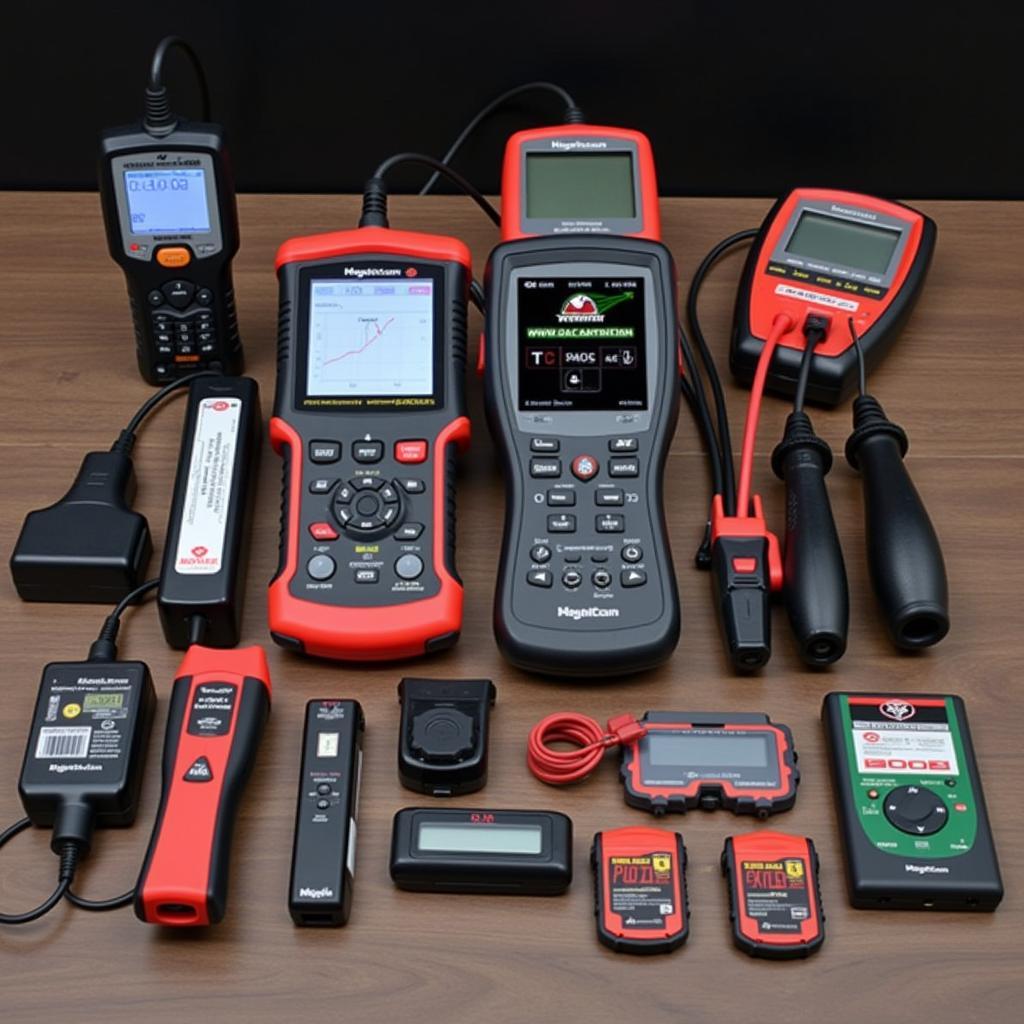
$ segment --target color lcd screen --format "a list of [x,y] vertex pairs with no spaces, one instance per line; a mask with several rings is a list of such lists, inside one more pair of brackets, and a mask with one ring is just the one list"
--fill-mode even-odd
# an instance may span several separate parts
[[633,156],[628,153],[572,154],[528,153],[526,157],[526,216],[530,218],[564,220],[580,220],[614,218],[632,218],[637,215],[634,189]]
[[434,395],[434,281],[427,277],[401,278],[326,279],[317,277],[310,282],[308,357],[306,369],[306,398],[394,398]]
[[418,828],[417,847],[422,852],[516,854],[539,855],[542,849],[542,830],[540,825],[467,824],[442,822],[421,822]]
[[770,765],[772,752],[768,737],[755,733],[727,737],[652,730],[647,737],[650,766],[675,766],[687,768],[717,768],[723,766],[735,767],[764,768]]
[[885,273],[902,235],[898,230],[857,223],[845,219],[805,210],[802,214],[786,246],[786,252],[793,255],[854,268],[881,275]]
[[518,280],[517,300],[519,347],[519,368],[518,407],[520,411],[623,410],[647,409],[646,339],[644,281],[640,276],[627,278],[531,277]]
[[201,169],[186,169],[124,171],[124,182],[127,198],[131,233],[140,235],[201,233],[211,231],[206,184],[206,171]]

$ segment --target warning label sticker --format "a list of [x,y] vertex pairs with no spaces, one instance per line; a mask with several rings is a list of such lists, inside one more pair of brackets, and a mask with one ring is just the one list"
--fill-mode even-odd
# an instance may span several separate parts
[[673,875],[674,855],[669,852],[654,852],[643,855],[613,856],[608,861],[608,886],[610,897],[610,911],[619,916],[624,927],[630,929],[651,929],[664,930],[666,917],[675,912]]
[[199,404],[175,563],[175,572],[184,575],[215,574],[223,565],[224,543],[242,402],[237,398],[206,398]]
[[947,725],[938,723],[890,723],[875,721],[853,721],[852,734],[858,769],[863,774],[868,774],[957,775],[959,771],[952,735]]
[[785,858],[777,861],[758,861],[750,860],[741,862],[742,901],[747,917],[756,922],[759,933],[799,933],[803,923],[811,914],[807,865],[802,858]]

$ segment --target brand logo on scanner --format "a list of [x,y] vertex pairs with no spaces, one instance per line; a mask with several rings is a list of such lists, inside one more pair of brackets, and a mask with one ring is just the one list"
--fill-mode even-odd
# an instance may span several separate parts
[[550,143],[552,149],[556,149],[566,151],[596,149],[607,149],[608,145],[607,141],[599,140],[583,140],[579,139],[571,140],[553,139]]
[[837,213],[869,220],[877,220],[877,214],[869,211],[839,206],[833,203],[830,206],[831,211]]
[[947,867],[932,865],[925,865],[905,863],[904,867],[906,872],[922,875],[927,874],[949,874],[951,870]]
[[332,898],[334,895],[334,890],[329,887],[312,888],[310,887],[300,887],[298,894],[300,898],[319,899]]
[[627,291],[611,295],[604,295],[596,293],[576,293],[568,297],[563,303],[557,317],[558,323],[603,323],[608,310],[621,303],[633,299],[635,292]]
[[592,618],[607,618],[618,617],[620,613],[619,608],[606,608],[594,606],[587,608],[574,608],[564,605],[558,607],[557,612],[559,618],[566,617],[576,621]]
[[211,556],[208,548],[203,545],[196,545],[190,549],[190,554],[178,557],[177,566],[218,566],[220,561],[218,556]]
[[356,267],[346,266],[343,271],[344,276],[349,277],[354,277],[360,279],[368,277],[394,277],[401,276],[403,272],[401,269],[390,267]]
[[908,720],[915,715],[916,710],[913,705],[903,701],[888,701],[881,704],[879,709],[883,715],[895,721],[900,722]]

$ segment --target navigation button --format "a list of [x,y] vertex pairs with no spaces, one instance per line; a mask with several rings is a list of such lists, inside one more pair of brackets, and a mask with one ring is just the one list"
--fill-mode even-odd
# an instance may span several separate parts
[[189,305],[195,293],[195,286],[189,281],[177,279],[170,281],[163,285],[162,292],[167,302],[174,308],[183,309]]
[[622,571],[620,575],[620,582],[623,587],[637,587],[646,584],[647,580],[647,574],[643,570],[637,569],[628,569]]
[[610,573],[605,569],[599,569],[594,571],[591,578],[594,585],[601,589],[607,588],[610,584],[612,578]]
[[380,490],[384,485],[385,481],[380,477],[376,476],[358,476],[349,481],[350,485],[355,489],[361,491],[365,491],[369,490],[376,491]]
[[573,589],[579,586],[582,581],[582,575],[577,569],[566,569],[562,575],[562,584],[568,588]]
[[531,585],[546,588],[551,588],[553,580],[551,571],[546,569],[532,570],[527,573],[527,582]]

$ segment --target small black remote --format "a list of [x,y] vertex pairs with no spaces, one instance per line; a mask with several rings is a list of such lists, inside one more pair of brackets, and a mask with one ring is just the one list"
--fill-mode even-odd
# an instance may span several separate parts
[[307,702],[299,785],[289,895],[289,910],[296,926],[344,926],[351,910],[356,842],[356,819],[362,761],[363,711],[358,701],[338,699],[315,699]]

